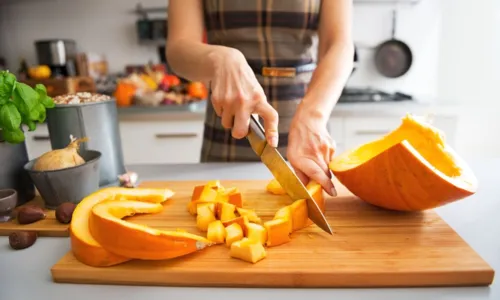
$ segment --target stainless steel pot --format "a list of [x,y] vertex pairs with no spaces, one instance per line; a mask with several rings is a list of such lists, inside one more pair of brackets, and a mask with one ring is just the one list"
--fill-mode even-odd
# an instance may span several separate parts
[[83,150],[96,150],[102,153],[99,165],[100,170],[99,174],[100,178],[99,183],[99,187],[117,185],[119,184],[118,176],[126,172],[124,164],[121,140],[117,114],[116,101],[112,98],[109,100],[98,102],[91,102],[75,104],[58,104],[53,108],[47,110],[47,122],[52,149],[60,149],[66,147],[70,141],[70,134],[77,138],[86,137],[90,139],[86,142],[81,144],[80,148]]
[[39,64],[43,65],[56,66],[62,66],[66,65],[70,61],[75,61],[77,52],[75,41],[71,40],[61,39],[55,39],[51,40],[43,40],[35,41],[35,46],[38,60]]

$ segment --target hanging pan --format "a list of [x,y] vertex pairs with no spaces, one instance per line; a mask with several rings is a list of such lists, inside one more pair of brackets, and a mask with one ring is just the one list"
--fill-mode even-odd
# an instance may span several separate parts
[[396,23],[396,12],[394,9],[392,17],[392,38],[378,45],[375,52],[375,64],[377,71],[387,78],[395,78],[400,77],[407,73],[412,65],[413,59],[412,51],[408,45],[395,37]]

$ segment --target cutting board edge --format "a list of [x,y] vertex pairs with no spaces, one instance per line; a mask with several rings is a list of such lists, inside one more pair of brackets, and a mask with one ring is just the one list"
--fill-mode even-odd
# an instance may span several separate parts
[[[214,274],[214,272],[209,270],[205,271],[195,270],[191,272],[181,271],[168,272],[169,280],[147,281],[137,281],[137,278],[147,278],[138,275],[132,280],[116,280],[114,274],[103,272],[100,277],[95,277],[91,269],[84,272],[74,272],[74,268],[66,268],[60,263],[70,257],[76,261],[70,249],[50,270],[53,282],[58,283],[88,284],[111,285],[142,286],[202,287],[230,287],[253,288],[394,288],[417,287],[447,287],[490,286],[495,278],[496,271],[484,260],[482,268],[474,270],[421,272],[402,272],[397,274],[399,283],[394,283],[394,272],[368,272],[364,274],[344,272],[332,273],[321,272],[304,274],[287,272],[285,277],[281,272],[264,273],[260,272],[253,272],[254,277],[260,280],[252,282],[248,281],[248,272]],[[199,280],[195,281],[187,280],[193,276],[204,277],[204,281]],[[112,270],[111,273],[122,271],[112,267],[107,267],[102,270]],[[220,280],[208,282],[206,278],[216,278]],[[230,276],[225,280],[221,280],[221,276]],[[359,284],[359,282],[371,282],[371,284]],[[449,282],[450,274],[455,280]],[[276,282],[275,278],[281,278],[280,283]],[[239,276],[242,280],[238,280],[234,278]],[[107,278],[109,274],[111,278]]]

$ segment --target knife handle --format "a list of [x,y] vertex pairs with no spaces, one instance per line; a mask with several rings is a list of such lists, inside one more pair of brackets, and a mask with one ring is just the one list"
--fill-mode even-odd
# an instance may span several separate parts
[[265,135],[265,132],[263,128],[256,117],[253,115],[250,116],[250,120],[249,131],[247,137],[254,151],[260,156],[262,153],[267,143]]

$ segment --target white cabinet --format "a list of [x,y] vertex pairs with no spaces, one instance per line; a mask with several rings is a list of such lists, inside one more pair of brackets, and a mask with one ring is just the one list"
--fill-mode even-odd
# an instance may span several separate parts
[[48,128],[44,122],[43,124],[37,124],[37,127],[35,131],[31,132],[26,129],[25,134],[25,141],[29,158],[30,160],[36,158],[45,153],[52,150],[50,142]]
[[[203,117],[184,119],[169,119],[167,117],[163,120],[159,118],[129,118],[120,120],[120,131],[125,164],[168,164],[199,163],[200,155],[203,137]],[[352,110],[349,114],[333,116],[328,123],[328,130],[337,144],[336,155],[345,151],[383,136],[398,127],[401,121],[401,115],[397,114],[373,117],[355,113],[357,112]],[[26,142],[30,159],[37,157],[51,149],[47,125],[39,124],[36,132],[26,132]],[[456,143],[456,132],[458,125],[458,117],[436,115],[433,120],[433,124],[445,133],[447,143],[454,147]]]
[[125,164],[155,164],[168,163],[172,164],[179,163],[195,163],[199,162],[202,141],[203,127],[203,120],[190,120],[188,121],[120,121],[120,130]]

